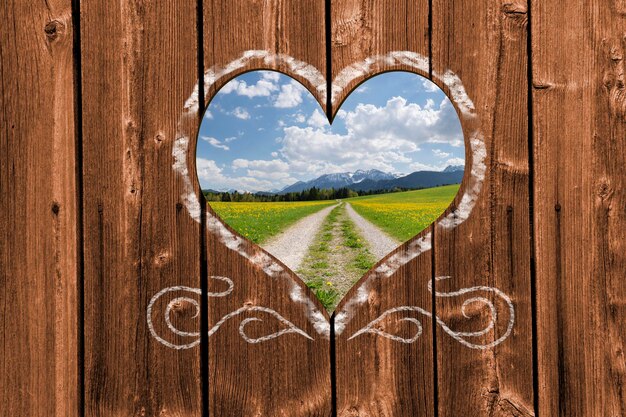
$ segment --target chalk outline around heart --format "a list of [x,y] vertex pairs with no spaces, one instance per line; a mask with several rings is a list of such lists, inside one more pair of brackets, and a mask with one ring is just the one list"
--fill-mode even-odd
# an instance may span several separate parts
[[[464,222],[469,216],[480,194],[486,171],[485,159],[486,150],[479,120],[472,101],[467,94],[459,77],[448,69],[442,74],[432,72],[432,79],[447,87],[454,105],[459,110],[463,127],[471,132],[469,136],[471,167],[469,179],[465,179],[461,185],[462,195],[460,202],[454,210],[436,221],[443,228],[452,229]],[[315,303],[293,279],[288,268],[261,248],[249,252],[246,239],[231,231],[218,217],[207,211],[207,229],[218,236],[223,244],[246,258],[264,270],[271,277],[286,276],[292,285],[290,295],[293,302],[305,304],[309,320],[320,335],[330,338],[330,323]],[[367,302],[372,280],[380,276],[389,277],[399,268],[421,254],[431,249],[431,233],[425,229],[406,243],[393,250],[355,284],[356,294],[347,299],[335,315],[335,334],[340,335],[352,317],[353,310],[356,306]],[[278,63],[286,66],[291,74],[301,77],[317,90],[322,100],[326,100],[327,92],[326,79],[315,67],[286,55],[251,49],[222,68],[214,67],[207,70],[204,75],[205,92],[215,86],[222,86],[234,75],[252,61],[262,61],[264,69],[274,70]],[[195,221],[200,222],[201,211],[199,198],[195,191],[187,162],[191,134],[187,132],[187,126],[193,126],[199,110],[198,89],[198,84],[184,106],[179,119],[172,154],[174,158],[173,170],[183,179],[183,191],[181,198],[189,214]],[[411,67],[417,74],[425,76],[429,69],[429,59],[417,53],[408,51],[397,51],[382,55],[378,55],[344,68],[332,83],[332,104],[353,80],[377,75],[376,68]],[[491,292],[505,301],[509,308],[509,321],[506,332],[499,338],[486,345],[475,344],[464,339],[488,333],[495,325],[497,315],[494,305],[488,298],[474,297],[463,303],[462,312],[467,317],[465,309],[469,303],[479,302],[491,309],[491,320],[485,329],[475,332],[454,332],[440,318],[434,317],[443,330],[465,346],[477,349],[487,349],[500,343],[510,335],[515,319],[515,310],[509,297],[497,288],[478,286],[447,293],[434,292],[436,297],[453,297],[475,291]],[[411,318],[400,319],[416,324],[416,332],[413,338],[401,338],[378,330],[373,326],[388,315],[396,312],[415,311],[432,318],[431,313],[419,307],[401,306],[386,311],[376,319],[352,335],[349,340],[367,332],[405,343],[413,343],[421,335],[421,325],[417,319]],[[311,337],[275,311],[261,307],[254,307],[259,311],[270,313],[287,327],[283,331],[257,339],[249,338],[245,332],[245,325],[258,319],[244,319],[239,328],[240,335],[249,343],[257,343],[275,338],[287,333],[298,333],[306,337]],[[161,338],[154,329],[152,322],[152,308],[157,299],[164,294],[173,291],[186,291],[198,294],[199,289],[179,286],[163,289],[153,297],[148,306],[147,317],[150,333],[161,343],[173,349],[186,349],[197,345],[200,339],[185,345],[175,345]],[[169,329],[180,336],[199,337],[198,332],[182,332],[174,328],[168,318],[173,301],[189,301],[199,310],[199,304],[191,298],[179,297],[169,303],[164,316]],[[222,318],[211,330],[211,335],[227,320],[249,310],[240,309]],[[209,298],[227,296],[232,290],[232,281],[224,277],[210,277],[214,279],[230,281],[229,290],[221,293],[208,293]],[[428,282],[428,290],[432,291],[432,283]],[[437,281],[450,277],[436,277]]]

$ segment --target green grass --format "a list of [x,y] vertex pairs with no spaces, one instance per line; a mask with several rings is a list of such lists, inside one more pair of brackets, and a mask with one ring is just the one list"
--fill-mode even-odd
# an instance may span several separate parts
[[304,202],[209,202],[210,205],[220,217],[223,220],[240,234],[256,243],[262,243],[300,219],[336,203],[335,201],[311,201]]
[[339,213],[340,207],[336,207],[329,214],[325,220],[316,240],[308,252],[302,267],[297,271],[299,275],[305,279],[306,284],[315,294],[322,304],[327,310],[331,310],[337,303],[340,293],[334,288],[332,282],[328,280],[333,277],[333,265],[329,264],[330,243],[333,237],[332,233],[332,229],[337,220]]
[[349,266],[354,269],[359,276],[368,271],[376,262],[375,258],[364,244],[361,236],[357,231],[353,222],[349,219],[345,218],[341,225],[341,229],[345,246],[354,249],[354,257],[350,262]]
[[378,226],[392,236],[402,241],[406,241],[427,227],[440,216],[451,203],[458,191],[460,185],[450,185],[420,190],[365,196],[346,199],[359,214]]

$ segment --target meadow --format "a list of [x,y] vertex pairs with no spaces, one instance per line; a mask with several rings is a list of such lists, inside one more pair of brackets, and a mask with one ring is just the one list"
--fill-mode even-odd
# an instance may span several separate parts
[[243,236],[258,244],[266,242],[271,237],[300,219],[336,203],[334,200],[326,201],[281,202],[210,202],[209,204],[221,219]]
[[390,235],[403,242],[414,236],[435,221],[451,203],[458,191],[459,184],[411,191],[365,196],[346,199],[344,201],[349,202],[359,214],[385,231]]

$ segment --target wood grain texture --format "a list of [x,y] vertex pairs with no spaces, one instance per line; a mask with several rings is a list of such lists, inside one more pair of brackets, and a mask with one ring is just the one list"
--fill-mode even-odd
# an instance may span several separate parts
[[626,92],[624,84],[626,21],[622,2],[587,2],[564,8],[555,1],[532,1],[532,37],[534,146],[535,174],[535,223],[537,266],[537,310],[539,382],[539,414],[548,416],[626,416],[626,396],[624,392],[626,365],[624,357],[626,318],[626,210],[626,184],[624,170],[626,159]]
[[[161,1],[153,2],[123,0],[119,2],[82,2],[81,12],[83,119],[85,301],[85,416],[143,415],[150,416],[201,416],[200,348],[173,350],[161,344],[150,334],[146,318],[147,306],[152,297],[164,288],[181,285],[200,289],[200,226],[188,213],[181,195],[184,188],[173,168],[172,148],[177,135],[177,125],[184,104],[197,82],[197,61],[196,6],[194,2]],[[183,300],[173,304],[172,319],[176,327],[189,332],[200,331],[194,303]],[[172,343],[188,343],[190,338],[171,334],[166,327],[164,316],[168,300],[159,300],[152,310],[156,333]],[[200,190],[194,182],[196,196]],[[199,118],[191,117],[194,125]]]
[[[331,20],[330,24],[331,34],[332,80],[336,80],[337,76],[348,66],[361,63],[366,59],[396,51],[410,51],[419,53],[425,57],[429,55],[429,35],[428,20],[429,8],[427,0],[351,0],[343,1],[335,0],[330,3]],[[340,105],[357,85],[374,74],[392,70],[412,70],[411,66],[398,63],[383,62],[375,65],[365,75],[352,79],[342,91],[335,94],[333,98],[333,114],[339,110]]]
[[71,6],[68,0],[25,2],[3,2],[0,6],[0,17],[5,27],[0,38],[0,182],[0,293],[0,357],[0,416],[78,416],[79,406],[78,368],[77,235],[77,205],[74,120],[74,71]]
[[[325,310],[297,276],[268,257],[258,246],[246,241],[237,241],[209,209],[207,224],[207,255],[209,276],[224,276],[233,280],[233,291],[225,297],[208,297],[209,328],[216,326],[222,318],[240,309],[244,309],[242,313],[229,319],[209,339],[209,404],[211,416],[330,416],[332,412],[329,318]],[[326,61],[324,11],[324,0],[227,1],[204,0],[205,70],[219,75],[213,84],[207,85],[207,101],[230,79],[243,72],[254,69],[271,69],[281,71],[303,83],[325,109],[325,79]],[[261,338],[288,328],[267,310],[259,311],[254,308],[269,309],[290,322],[313,340],[296,333],[290,333],[255,343],[249,343],[245,338]],[[209,294],[226,290],[222,280],[209,279]],[[256,53],[257,58],[245,59],[238,68],[230,62]],[[311,308],[318,310],[317,318],[311,315]],[[314,321],[326,331],[319,333]],[[318,90],[320,79],[324,91]],[[300,62],[294,68],[292,59]],[[306,69],[305,64],[310,64],[314,69]],[[261,51],[252,54],[245,51]]]
[[[354,334],[387,311],[400,306],[416,306],[432,312],[432,298],[427,286],[432,277],[431,253],[426,251],[388,276],[375,271],[368,274],[352,288],[340,303],[335,312],[336,358],[337,417],[358,416],[434,416],[433,338],[430,318],[416,312],[391,312],[376,327],[397,336],[411,338],[417,330],[414,323],[403,320],[408,317],[419,321],[424,329],[415,343],[403,343],[373,334],[363,334],[351,339]],[[340,104],[359,83],[376,74],[392,70],[408,70],[428,77],[428,64],[421,71],[396,59],[389,59],[388,54],[395,51],[407,51],[428,58],[428,1],[361,1],[332,1],[331,6],[331,45],[333,89],[333,114],[338,111]],[[411,253],[418,239],[414,239],[395,251],[395,255]],[[362,291],[366,300],[357,303]],[[419,239],[429,234],[429,229],[419,235]],[[354,70],[346,69],[356,64]],[[344,89],[338,90],[338,83]]]
[[[325,0],[254,0],[250,1],[238,0],[229,1],[213,0],[204,0],[204,35],[205,69],[215,68],[222,69],[229,63],[239,58],[247,51],[262,51],[274,55],[280,54],[310,65],[318,71],[321,78],[326,76]],[[297,80],[310,90],[322,107],[326,109],[326,99],[302,73],[294,72],[285,61],[268,58],[250,59],[244,66],[229,72],[229,79],[252,69],[270,69],[282,72]],[[227,80],[223,80],[207,89],[206,96],[209,100]]]
[[[439,416],[471,416],[533,416],[531,279],[530,260],[528,121],[526,116],[528,91],[527,72],[527,4],[523,1],[506,2],[489,0],[473,2],[433,0],[432,29],[432,58],[433,72],[442,74],[449,69],[458,75],[476,108],[474,117],[461,116],[466,138],[473,134],[467,127],[475,120],[484,137],[486,173],[478,199],[468,219],[453,230],[439,225],[435,229],[435,261],[436,277],[449,276],[449,279],[436,281],[437,292],[447,292],[481,285],[498,288],[510,297],[515,310],[515,320],[512,335],[497,346],[487,349],[470,349],[454,340],[438,326],[437,333],[438,389]],[[437,301],[436,310],[439,317],[456,331],[474,331],[485,327],[490,312],[477,301],[467,306],[467,318],[462,307],[463,298],[442,298]],[[483,337],[471,338],[472,342],[484,344],[505,334],[511,316],[502,299],[493,294],[477,292],[476,296],[487,296],[499,311],[495,329]],[[471,169],[479,171],[474,165],[477,154],[470,152],[466,162],[466,181]]]

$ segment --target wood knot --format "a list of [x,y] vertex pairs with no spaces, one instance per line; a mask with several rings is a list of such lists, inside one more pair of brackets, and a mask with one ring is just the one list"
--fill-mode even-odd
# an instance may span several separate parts
[[523,15],[525,16],[527,13],[527,4],[519,2],[507,2],[502,5],[502,10],[507,16],[512,17]]
[[[528,21],[528,13],[527,4],[524,2],[508,2],[502,5],[501,10],[507,20],[514,25],[514,27],[520,28],[526,26]],[[513,33],[510,29],[504,33],[509,33],[510,37]]]
[[561,206],[560,203],[556,203],[555,207],[555,211],[558,212],[562,211],[561,210]]
[[61,35],[65,32],[65,24],[58,20],[53,20],[45,24],[44,31],[49,42],[53,42]]
[[53,202],[52,207],[51,205],[51,210],[54,215],[58,215],[60,211],[60,206],[58,202]]
[[533,88],[537,90],[548,90],[554,88],[554,85],[548,82],[545,82],[539,81],[537,82],[533,82]]
[[626,89],[624,75],[625,71],[624,54],[624,39],[606,38],[602,39],[603,48],[606,54],[607,69],[605,70],[602,82],[608,95],[609,106],[612,116],[616,117],[626,122]]
[[169,252],[162,252],[158,254],[153,258],[154,265],[158,266],[162,266],[166,264],[170,261],[171,256]]
[[610,183],[606,181],[601,181],[597,186],[597,196],[603,201],[610,199],[614,192],[613,188]]

